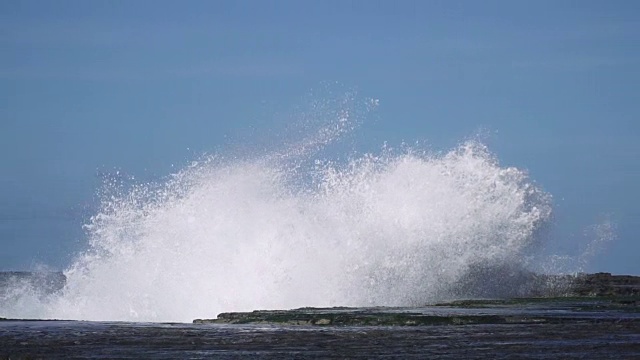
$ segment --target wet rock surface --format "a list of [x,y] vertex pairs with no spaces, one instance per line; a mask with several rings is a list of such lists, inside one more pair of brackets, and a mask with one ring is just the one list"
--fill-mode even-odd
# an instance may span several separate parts
[[[640,323],[636,314],[607,310],[571,317],[558,307],[547,311],[557,312],[556,321],[539,321],[540,315],[524,306],[515,307],[488,306],[484,304],[482,308],[437,308],[443,311],[459,313],[448,318],[465,320],[474,315],[487,322],[471,322],[457,321],[419,326],[372,326],[330,325],[319,319],[315,325],[197,323],[193,324],[158,324],[52,321],[48,322],[34,321],[29,322],[9,321],[0,322],[0,359],[28,359],[159,358],[163,359],[186,358],[196,359],[211,358],[233,359],[246,357],[275,359],[322,358],[426,358],[435,357],[443,359],[524,358],[601,359],[631,359],[640,357]],[[367,309],[332,309],[348,317],[350,312],[370,314]],[[402,312],[419,313],[419,309],[386,309],[392,313]],[[302,309],[308,313],[312,309]],[[459,314],[466,312],[466,317]]]
[[[640,312],[640,277],[624,275],[612,275],[608,273],[564,275],[537,275],[531,280],[536,285],[535,290],[528,293],[541,296],[505,299],[477,299],[461,300],[421,307],[407,308],[305,308],[289,310],[258,310],[250,312],[232,312],[219,314],[216,319],[196,319],[193,323],[314,325],[321,326],[336,325],[347,326],[405,326],[532,323],[565,323],[573,321],[589,322],[598,317],[588,311],[636,313]],[[628,321],[637,322],[638,318],[634,316],[630,319],[617,318],[616,321]],[[473,309],[483,308],[484,312],[460,311],[464,308]],[[510,310],[522,309],[515,316]],[[497,313],[487,312],[488,309],[501,310]]]
[[424,358],[435,357],[445,359],[526,358],[601,359],[640,359],[640,310],[637,277],[606,274],[584,274],[573,277],[550,277],[546,281],[567,286],[561,296],[500,299],[470,299],[408,308],[303,308],[291,310],[267,310],[221,314],[215,319],[195,320],[193,324],[137,323],[23,320],[0,319],[0,359],[32,359],[149,358],[171,359],[178,358],[217,358],[230,359],[243,357],[276,359],[287,358]]
[[594,274],[580,274],[573,279],[569,292],[570,294],[580,296],[640,296],[640,276],[622,275],[613,275],[609,273],[596,273]]
[[591,274],[581,273],[573,275],[557,275],[539,274],[525,270],[516,266],[505,266],[498,267],[487,267],[477,266],[470,269],[467,275],[463,277],[457,282],[451,285],[450,291],[455,297],[464,298],[503,298],[536,297],[583,296],[623,296],[640,295],[640,276],[624,275],[613,275],[609,273],[595,273]]
[[194,324],[267,324],[321,326],[430,326],[486,324],[555,324],[601,322],[631,323],[640,326],[640,297],[617,297],[605,298],[583,297],[563,297],[561,298],[540,298],[500,300],[461,300],[429,306],[406,308],[389,307],[365,308],[304,308],[288,310],[260,310],[249,312],[235,312],[221,313],[214,319],[195,319]]

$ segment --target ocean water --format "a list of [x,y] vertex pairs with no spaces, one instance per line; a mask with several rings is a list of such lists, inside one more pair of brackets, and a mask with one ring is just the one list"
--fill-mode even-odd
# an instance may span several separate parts
[[489,290],[482,295],[518,296],[517,284],[502,280],[553,265],[553,259],[540,257],[538,250],[552,215],[552,197],[531,180],[525,169],[501,166],[498,156],[477,140],[466,140],[446,151],[432,151],[415,146],[395,150],[381,143],[380,152],[344,155],[339,161],[327,156],[326,149],[357,128],[362,116],[378,103],[349,94],[342,98],[314,105],[316,120],[300,137],[274,149],[236,156],[221,154],[205,156],[159,182],[141,183],[119,179],[107,180],[99,192],[102,206],[86,225],[87,244],[65,271],[66,281],[62,289],[48,292],[33,286],[17,283],[1,292],[0,317],[15,318],[145,322],[189,322],[195,318],[213,317],[221,312],[313,306],[413,306],[474,295],[466,292],[469,279],[484,277]]
[[[605,312],[595,304],[550,300],[542,304],[484,307],[478,308],[440,307],[372,309],[377,312],[411,312],[441,316],[492,316],[496,319],[505,316],[506,322],[446,325],[400,326],[296,326],[272,324],[240,325],[208,324],[63,321],[0,321],[0,359],[39,358],[53,359],[138,358],[189,358],[193,359],[214,358],[400,358],[487,359],[517,358],[544,359],[636,359],[640,356],[640,312],[608,308]],[[362,309],[340,309],[342,316],[366,310]],[[589,305],[596,310],[585,310],[585,305]]]

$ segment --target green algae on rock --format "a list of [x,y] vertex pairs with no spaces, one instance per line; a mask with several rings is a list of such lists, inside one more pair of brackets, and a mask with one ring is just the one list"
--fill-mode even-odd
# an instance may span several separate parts
[[[635,326],[640,325],[640,277],[624,275],[612,275],[607,273],[581,274],[576,276],[562,275],[538,275],[537,280],[542,284],[551,284],[554,290],[558,289],[557,284],[564,284],[564,293],[548,292],[546,296],[513,298],[507,299],[465,299],[413,308],[389,307],[357,308],[336,307],[332,308],[302,308],[290,310],[258,310],[251,312],[232,312],[222,313],[215,319],[197,319],[192,322],[198,324],[264,324],[326,326],[416,326],[439,325],[500,324],[553,323],[608,321],[631,323]],[[605,311],[613,312],[617,317],[603,318],[596,315]],[[544,285],[540,285],[539,292],[544,293]]]
[[[560,298],[542,298],[499,300],[466,300],[429,306],[410,308],[379,307],[375,308],[302,308],[290,310],[258,310],[251,312],[234,312],[222,313],[215,319],[195,319],[194,324],[266,324],[320,326],[415,326],[491,324],[530,324],[543,323],[602,322],[629,323],[640,327],[640,297],[611,298],[581,297],[562,297]],[[600,315],[604,312],[608,312],[616,316],[604,318]]]
[[489,315],[466,315],[458,314],[454,316],[448,316],[430,315],[417,312],[410,312],[398,311],[394,308],[366,309],[354,308],[349,311],[341,310],[336,312],[326,308],[311,309],[305,308],[285,311],[281,310],[227,313],[222,313],[215,319],[196,319],[193,323],[200,324],[210,323],[225,324],[262,324],[336,326],[414,326],[439,325],[488,324],[519,323],[533,323],[545,321],[542,319],[511,316]]

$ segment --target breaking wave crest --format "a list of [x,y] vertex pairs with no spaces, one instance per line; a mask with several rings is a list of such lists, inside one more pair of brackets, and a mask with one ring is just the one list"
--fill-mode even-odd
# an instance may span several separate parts
[[[339,111],[336,120],[310,136],[311,141],[294,143],[290,150],[239,158],[209,157],[194,163],[161,183],[126,186],[112,183],[103,188],[101,209],[87,225],[88,247],[65,272],[67,283],[59,293],[39,302],[36,317],[96,320],[160,321],[188,321],[200,317],[214,317],[218,312],[309,306],[418,305],[462,295],[454,285],[469,277],[475,268],[525,267],[540,232],[551,216],[551,197],[530,180],[525,171],[511,167],[501,167],[496,157],[480,141],[470,140],[447,152],[435,153],[416,148],[399,151],[384,148],[376,154],[353,155],[348,161],[335,162],[314,157],[318,150],[353,126],[347,112]],[[5,316],[26,317],[9,309],[2,309]]]

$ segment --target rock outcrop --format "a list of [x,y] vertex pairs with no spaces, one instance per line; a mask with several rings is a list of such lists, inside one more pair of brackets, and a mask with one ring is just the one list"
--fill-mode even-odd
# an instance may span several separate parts
[[581,296],[617,297],[620,296],[640,296],[640,276],[622,275],[614,275],[604,272],[592,274],[579,274],[573,279],[569,291],[570,295]]
[[[384,307],[370,308],[303,308],[291,310],[258,310],[251,312],[232,312],[219,314],[216,319],[196,319],[193,323],[200,324],[210,323],[221,324],[268,324],[322,326],[334,325],[343,326],[415,326],[438,325],[495,324],[558,323],[605,321],[628,322],[634,326],[640,325],[640,318],[637,314],[640,310],[640,276],[614,275],[607,273],[595,274],[561,275],[533,275],[522,278],[528,282],[522,286],[531,297],[471,300],[459,300],[440,304],[409,308],[388,308]],[[620,316],[604,319],[595,315],[605,311],[618,312]],[[562,310],[561,315],[552,310]]]

